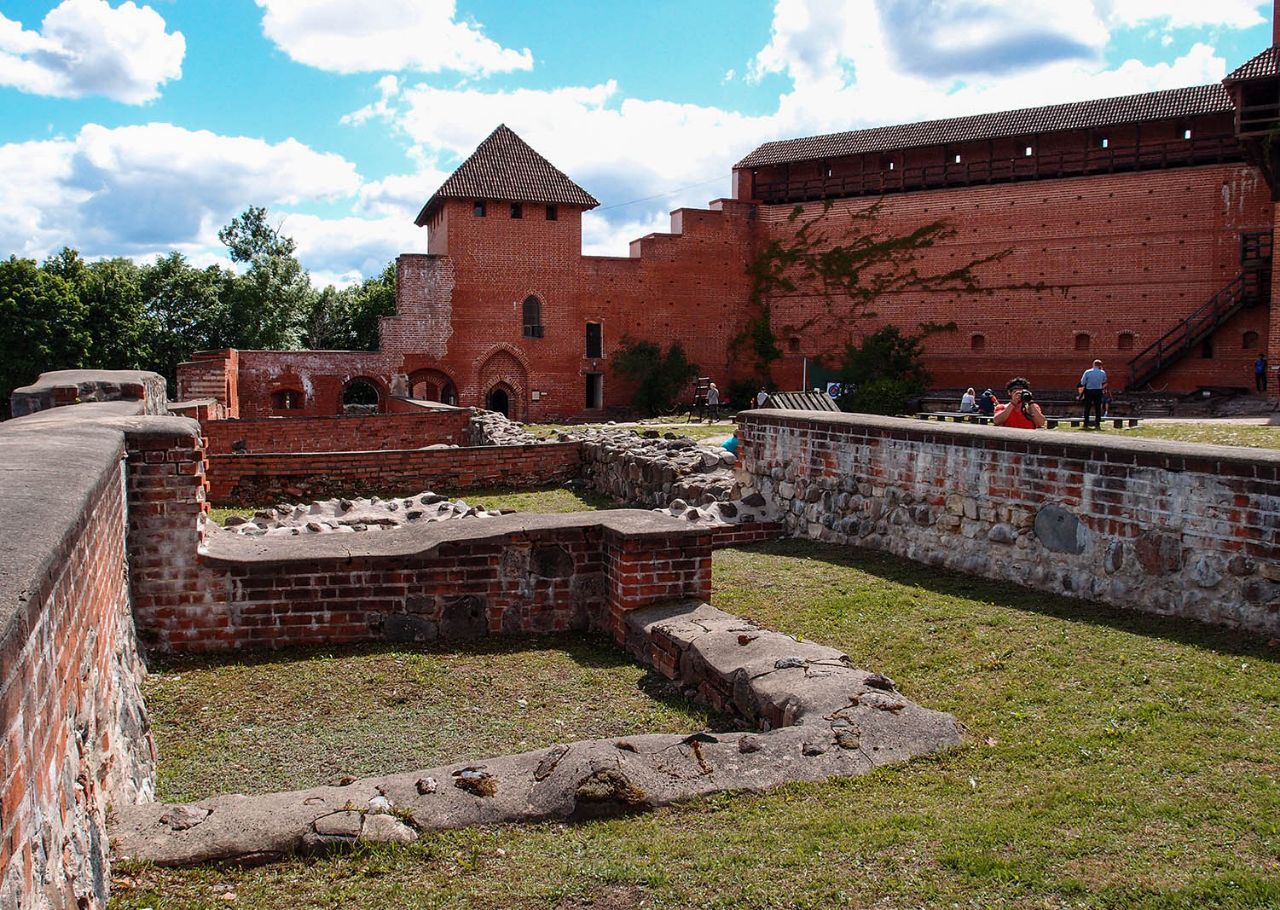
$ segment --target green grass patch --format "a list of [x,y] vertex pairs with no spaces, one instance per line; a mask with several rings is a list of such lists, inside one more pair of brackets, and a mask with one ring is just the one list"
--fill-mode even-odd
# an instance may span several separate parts
[[[375,850],[248,870],[117,868],[114,908],[170,910],[224,905],[219,895],[234,890],[239,907],[538,908],[600,907],[799,908],[864,907],[1059,908],[1275,908],[1280,901],[1280,656],[1265,641],[1192,623],[1115,610],[936,570],[877,554],[799,541],[786,541],[715,554],[714,603],[777,629],[843,649],[857,665],[892,675],[911,699],[955,714],[967,728],[967,746],[859,778],[789,786],[763,794],[727,794],[641,816],[587,824],[475,829],[425,837],[409,849]],[[247,713],[242,726],[264,709],[250,684],[224,697],[212,676],[191,687],[183,716]],[[510,695],[480,705],[485,724],[506,725]],[[612,712],[613,689],[584,696],[584,712]],[[316,673],[306,687],[310,703],[344,681]],[[385,735],[414,736],[412,721]],[[342,714],[351,699],[334,698],[332,711]]]
[[1125,433],[1144,438],[1222,445],[1280,449],[1280,426],[1245,424],[1205,421],[1193,423],[1146,424]]
[[344,776],[361,777],[539,748],[566,740],[619,736],[652,730],[681,732],[699,729],[711,722],[707,710],[678,696],[665,681],[645,671],[605,640],[569,635],[557,637],[488,639],[465,649],[372,645],[335,649],[311,648],[236,656],[175,658],[156,664],[144,687],[160,757],[159,799],[180,802],[228,792],[257,793],[338,783]]

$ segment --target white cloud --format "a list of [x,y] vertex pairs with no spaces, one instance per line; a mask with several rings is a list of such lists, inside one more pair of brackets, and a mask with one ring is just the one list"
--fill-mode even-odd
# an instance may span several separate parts
[[140,104],[158,97],[160,84],[180,77],[186,42],[181,32],[167,33],[165,20],[151,8],[128,1],[113,9],[106,0],[65,0],[45,15],[39,32],[24,29],[21,23],[0,14],[0,83],[33,94],[70,98],[99,94],[125,103]]
[[0,249],[38,258],[69,244],[89,255],[142,255],[173,248],[190,253],[217,247],[216,230],[251,204],[280,206],[354,195],[361,183],[354,165],[339,156],[319,153],[293,140],[272,144],[258,139],[223,136],[204,131],[190,131],[164,123],[111,129],[89,123],[73,138],[0,145],[0,184],[10,189],[0,197]]
[[627,256],[630,242],[651,233],[661,233],[670,231],[670,216],[665,212],[653,212],[639,219],[610,222],[604,214],[592,211],[583,216],[583,252],[588,255]]
[[422,72],[454,71],[479,75],[532,69],[533,61],[531,51],[507,49],[484,35],[476,23],[456,20],[455,0],[255,0],[264,9],[263,28],[265,35],[297,62],[338,73],[414,70]]
[[1216,0],[1212,3],[1206,3],[1201,0],[1101,0],[1097,4],[1108,22],[1129,27],[1149,23],[1163,24],[1170,28],[1217,26],[1242,30],[1268,21],[1258,10],[1271,7],[1272,3],[1261,0]]
[[306,214],[288,214],[281,220],[281,230],[296,241],[298,257],[312,273],[313,283],[319,287],[329,284],[345,286],[381,272],[388,262],[403,252],[426,251],[427,230],[413,226],[412,219],[396,218],[367,219],[351,217],[332,219]]

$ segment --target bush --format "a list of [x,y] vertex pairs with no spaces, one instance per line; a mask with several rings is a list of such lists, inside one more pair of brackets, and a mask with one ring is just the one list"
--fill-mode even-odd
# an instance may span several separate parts
[[841,381],[847,391],[837,400],[842,410],[878,414],[900,414],[906,412],[910,400],[923,394],[929,381],[929,375],[923,365],[923,345],[921,336],[905,335],[895,326],[886,326],[863,338],[857,345],[847,344],[841,367]]
[[633,404],[636,409],[649,416],[670,412],[674,407],[678,398],[691,380],[697,375],[698,367],[689,361],[680,343],[673,343],[664,354],[658,344],[646,341],[636,341],[624,337],[610,361],[614,373],[635,384],[636,388]]

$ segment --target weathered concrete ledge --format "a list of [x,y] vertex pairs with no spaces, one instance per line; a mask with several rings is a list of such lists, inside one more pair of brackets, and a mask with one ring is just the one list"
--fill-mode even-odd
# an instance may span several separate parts
[[12,415],[18,417],[71,404],[113,401],[138,401],[143,413],[161,415],[168,413],[165,379],[155,372],[127,370],[63,370],[42,373],[34,383],[14,390],[10,397]]
[[724,680],[733,680],[734,698],[712,702],[744,715],[765,732],[639,736],[563,744],[530,752],[360,780],[346,787],[324,787],[258,796],[229,795],[180,806],[153,804],[122,808],[112,819],[111,840],[116,856],[174,866],[211,861],[261,862],[364,842],[412,842],[422,834],[472,825],[586,819],[647,810],[721,791],[762,791],[789,782],[852,776],[962,742],[959,726],[952,716],[924,709],[900,695],[888,678],[854,668],[840,651],[774,633],[696,601],[632,611],[626,624],[633,650],[650,656],[679,651],[677,677],[699,696],[721,691]]

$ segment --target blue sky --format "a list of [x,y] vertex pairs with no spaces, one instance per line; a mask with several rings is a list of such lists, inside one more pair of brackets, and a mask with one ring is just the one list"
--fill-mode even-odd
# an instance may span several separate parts
[[0,1],[0,253],[42,257],[68,244],[91,256],[149,256],[177,248],[199,263],[224,261],[216,229],[251,204],[265,205],[299,245],[299,254],[318,282],[348,282],[377,271],[398,252],[425,250],[425,232],[411,225],[415,212],[455,165],[503,121],[603,202],[583,223],[586,251],[625,255],[627,240],[666,227],[670,209],[728,195],[731,164],[768,139],[1213,82],[1271,43],[1271,3],[1248,0],[1019,0],[686,0],[624,4],[563,0],[152,0],[148,3],[113,0]]

